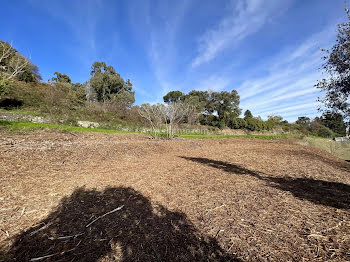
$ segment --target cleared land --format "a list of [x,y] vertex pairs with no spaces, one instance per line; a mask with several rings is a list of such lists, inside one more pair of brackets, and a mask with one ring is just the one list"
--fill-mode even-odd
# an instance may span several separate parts
[[248,139],[207,139],[160,141],[149,140],[146,136],[131,134],[75,133],[65,131],[36,131],[25,134],[12,134],[7,131],[0,131],[0,260],[27,261],[242,261],[350,261],[350,164],[318,149],[297,144],[295,139],[268,140]]

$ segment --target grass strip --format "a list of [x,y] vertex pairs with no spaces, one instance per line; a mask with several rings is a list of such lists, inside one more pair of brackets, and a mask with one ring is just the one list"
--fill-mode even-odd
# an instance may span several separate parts
[[53,124],[41,123],[37,123],[21,121],[19,122],[0,120],[0,127],[4,127],[7,128],[12,131],[28,131],[41,129],[58,130],[64,130],[72,132],[86,132],[107,133],[105,134],[112,133],[135,133],[137,132],[118,130],[105,129],[97,128],[89,128],[72,126],[64,125]]

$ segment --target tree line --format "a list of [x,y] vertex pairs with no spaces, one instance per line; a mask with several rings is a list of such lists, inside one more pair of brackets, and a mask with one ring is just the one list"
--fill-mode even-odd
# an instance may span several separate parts
[[[325,111],[320,117],[316,117],[312,120],[308,117],[302,116],[294,123],[290,123],[277,115],[270,115],[265,121],[259,116],[253,116],[252,112],[248,109],[244,112],[243,117],[239,117],[242,111],[239,106],[240,100],[239,96],[236,90],[229,92],[225,91],[219,92],[193,90],[186,94],[179,91],[171,91],[163,97],[165,105],[172,106],[176,105],[183,108],[184,115],[179,118],[179,123],[195,124],[199,123],[202,125],[211,126],[219,128],[243,129],[249,131],[270,131],[278,129],[281,132],[298,132],[308,135],[312,135],[324,137],[341,136],[346,135],[346,125],[342,114],[328,111]],[[147,112],[148,120],[152,121],[151,114],[155,115],[159,110],[160,104],[152,105],[145,104],[140,106],[143,112]],[[153,120],[153,122],[164,123],[164,121],[161,122]]]

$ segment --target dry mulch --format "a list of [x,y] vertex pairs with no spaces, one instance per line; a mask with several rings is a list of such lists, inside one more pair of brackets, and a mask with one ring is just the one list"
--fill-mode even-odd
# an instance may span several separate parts
[[294,140],[220,139],[153,141],[142,135],[75,133],[52,131],[37,131],[24,134],[12,134],[2,130],[0,137],[0,261],[335,261],[350,261],[350,164],[318,149],[300,145]]

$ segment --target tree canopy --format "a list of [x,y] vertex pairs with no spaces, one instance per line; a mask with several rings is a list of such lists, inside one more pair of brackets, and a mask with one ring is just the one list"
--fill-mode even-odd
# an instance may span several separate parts
[[337,38],[335,45],[329,50],[322,49],[326,54],[323,58],[325,62],[322,69],[329,75],[329,78],[320,80],[316,85],[317,88],[326,91],[325,97],[318,99],[323,102],[326,108],[326,111],[331,111],[337,113],[341,113],[345,118],[350,119],[349,95],[350,93],[350,14],[348,9],[346,9],[348,20],[346,23],[339,24]]
[[201,123],[210,125],[223,127],[228,125],[230,118],[238,117],[242,110],[239,107],[239,102],[240,98],[236,90],[232,90],[231,92],[225,91],[219,92],[215,92],[192,90],[188,94],[184,94],[179,91],[170,92],[164,97],[164,101],[178,101],[182,100],[185,103],[191,106],[197,113],[202,115],[201,119]]
[[67,83],[72,83],[72,82],[69,76],[68,75],[57,72],[56,72],[53,74],[57,77],[53,77],[50,79],[54,82]]
[[245,111],[244,115],[244,119],[246,120],[253,117],[253,116],[250,110],[249,109]]
[[177,102],[183,100],[184,96],[184,94],[180,91],[172,91],[168,93],[163,97],[164,102],[167,103]]
[[225,125],[227,124],[230,118],[237,117],[240,115],[241,111],[240,107],[239,109],[240,98],[236,90],[232,90],[231,92],[226,91],[218,92],[213,92],[211,95],[211,99],[213,103],[214,107],[215,112],[216,111],[220,121],[223,121]]
[[299,119],[296,121],[296,124],[307,126],[310,125],[311,121],[309,117],[302,116],[297,118]]
[[322,115],[321,120],[322,124],[331,130],[335,133],[339,135],[345,136],[346,132],[346,125],[345,125],[343,116],[339,113],[338,113],[327,112]]
[[97,95],[97,101],[103,101],[123,98],[123,101],[128,104],[132,104],[135,100],[134,96],[134,92],[132,92],[132,84],[129,79],[125,82],[121,76],[115,70],[112,66],[107,66],[105,62],[94,62],[92,66],[90,82],[91,87],[93,88]]

